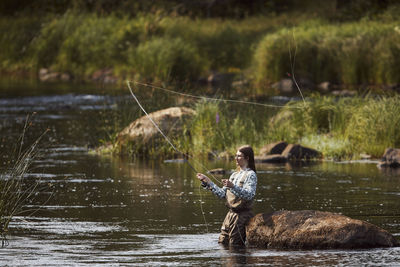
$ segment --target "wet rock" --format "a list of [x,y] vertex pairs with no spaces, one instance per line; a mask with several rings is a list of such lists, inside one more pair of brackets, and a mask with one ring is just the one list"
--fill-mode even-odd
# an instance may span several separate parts
[[249,246],[264,248],[314,249],[330,249],[334,248],[347,249],[364,248],[387,247],[400,246],[400,242],[392,235],[388,232],[374,225],[364,221],[349,218],[343,215],[333,213],[308,210],[300,211],[279,211],[268,214],[258,214],[250,220],[246,228],[246,235]]
[[327,82],[323,82],[319,84],[318,85],[318,89],[322,91],[327,92],[331,90],[332,88],[332,84],[330,82],[326,81]]
[[49,70],[46,68],[41,68],[39,71],[39,78],[44,76],[49,73]]
[[258,156],[254,157],[255,163],[285,163],[288,161],[286,157],[285,157],[280,154],[270,154],[272,155]]
[[[292,93],[298,90],[296,84],[293,79],[289,78],[285,78],[271,85],[273,86],[271,87],[283,93]],[[314,83],[310,80],[305,78],[301,78],[297,80],[296,81],[301,90],[313,89],[315,87]]]
[[287,147],[288,143],[284,141],[280,141],[278,142],[272,143],[265,146],[260,150],[260,155],[266,155],[277,154],[281,154],[284,150]]
[[[311,90],[315,88],[316,87],[315,83],[313,83],[310,79],[306,78],[303,77],[303,78],[298,79],[297,82],[301,90]],[[296,86],[296,90],[298,90],[297,88]]]
[[51,82],[59,80],[60,76],[60,73],[56,72],[53,72],[47,69],[40,69],[39,74],[39,80],[43,82]]
[[292,93],[294,90],[294,83],[292,79],[285,78],[285,79],[280,80],[280,81],[273,84],[272,87],[272,88],[277,90],[283,93]]
[[114,76],[113,75],[113,70],[111,69],[102,69],[95,71],[91,76],[91,80],[92,80],[96,82],[107,83],[116,83],[118,79]]
[[43,82],[49,82],[62,81],[67,82],[72,80],[72,76],[70,74],[66,73],[64,73],[56,72],[46,68],[42,68],[39,70],[38,77],[39,75],[39,80]]
[[250,83],[248,80],[240,80],[232,82],[232,88],[236,89],[240,89],[249,87]]
[[346,90],[334,90],[333,92],[332,90],[332,95],[336,96],[345,97],[351,97],[356,95],[357,93],[356,91]]
[[216,86],[231,86],[232,83],[234,78],[235,74],[231,73],[220,73],[214,72],[216,73],[212,73],[207,79],[207,80],[211,85]]
[[72,76],[70,74],[66,73],[62,73],[60,77],[60,80],[64,82],[67,82],[72,80]]
[[[162,136],[146,115],[133,122],[118,134],[116,143],[119,148],[120,146],[120,151],[123,152],[123,148],[127,146],[128,144],[143,148],[142,151],[152,147],[157,147],[157,144],[161,142],[166,142]],[[166,109],[160,110],[149,114],[150,118],[154,121],[164,134],[166,134],[170,139],[183,134],[182,131],[184,120],[188,119],[195,114],[194,110],[184,107],[172,107]]]
[[286,157],[287,159],[294,160],[305,160],[321,158],[322,154],[316,150],[315,150],[311,148],[305,147],[298,144],[289,144],[282,153],[282,156]]
[[400,149],[392,148],[387,148],[384,153],[384,154],[381,159],[381,160],[378,164],[379,167],[387,167],[396,168],[400,167]]

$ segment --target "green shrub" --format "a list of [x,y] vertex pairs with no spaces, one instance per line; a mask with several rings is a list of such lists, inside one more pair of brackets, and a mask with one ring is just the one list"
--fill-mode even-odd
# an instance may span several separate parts
[[271,120],[270,125],[271,129],[270,136],[278,140],[285,140],[289,142],[299,142],[317,149],[321,151],[326,157],[335,158],[347,157],[345,158],[357,157],[361,153],[367,153],[376,157],[381,156],[387,147],[396,147],[400,145],[400,136],[398,129],[400,126],[400,97],[386,97],[374,98],[370,96],[364,97],[347,98],[323,97],[316,96],[308,101],[305,107],[302,102],[290,103],[284,108]]
[[352,148],[356,151],[367,153],[379,157],[383,154],[386,147],[400,147],[400,134],[399,130],[400,124],[400,99],[399,95],[394,97],[390,97],[368,98],[364,104],[354,111],[345,133],[345,137],[352,143]]
[[3,16],[0,20],[0,29],[1,33],[0,40],[0,46],[1,50],[0,57],[0,67],[7,69],[19,64],[29,63],[32,56],[30,49],[30,45],[40,32],[42,20],[44,19],[35,17],[23,17],[10,19]]
[[137,48],[131,50],[128,58],[129,62],[136,73],[143,79],[150,79],[154,78],[163,81],[181,81],[192,80],[198,77],[205,69],[205,65],[196,48],[191,44],[186,42],[179,38],[172,39],[168,38],[156,37],[146,42],[139,44]]
[[74,33],[79,26],[83,24],[84,19],[85,15],[79,15],[68,12],[60,17],[55,17],[44,25],[37,39],[32,43],[32,49],[34,56],[36,64],[39,68],[42,67],[50,67],[57,62],[58,57],[62,46],[66,39]]
[[221,102],[204,100],[197,103],[195,108],[196,114],[190,125],[192,148],[192,154],[205,154],[211,152],[218,152],[227,151],[231,153],[235,153],[237,148],[244,144],[251,144],[255,149],[273,140],[268,139],[268,133],[270,130],[268,127],[268,122],[272,112],[264,109],[265,107],[260,108],[249,105],[240,105],[234,108],[232,104]]
[[400,36],[397,24],[392,22],[385,23],[374,21],[364,20],[360,22],[335,25],[327,24],[320,21],[310,21],[292,29],[285,28],[273,34],[266,35],[256,49],[253,66],[256,73],[256,84],[260,89],[265,88],[270,84],[284,78],[286,74],[291,72],[290,48],[294,54],[295,47],[297,47],[295,71],[298,77],[307,77],[316,82],[330,81],[353,85],[365,84],[400,83],[400,69],[398,61]]

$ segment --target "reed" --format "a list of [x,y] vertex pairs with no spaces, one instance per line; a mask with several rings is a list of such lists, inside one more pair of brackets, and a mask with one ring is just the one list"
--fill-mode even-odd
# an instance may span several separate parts
[[26,148],[23,148],[24,139],[25,133],[28,127],[29,117],[28,115],[19,143],[19,147],[15,149],[17,153],[15,160],[12,165],[7,169],[5,173],[0,174],[0,235],[2,242],[2,248],[8,244],[7,239],[7,234],[9,225],[13,217],[21,213],[23,205],[29,200],[33,199],[36,192],[38,192],[38,181],[28,182],[24,179],[24,175],[29,171],[33,161],[38,155],[38,150],[37,148],[40,141],[43,136],[47,131],[34,141],[31,145]]

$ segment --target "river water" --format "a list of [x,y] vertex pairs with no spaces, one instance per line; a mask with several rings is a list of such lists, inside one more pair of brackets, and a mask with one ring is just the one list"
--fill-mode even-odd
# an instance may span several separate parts
[[[5,169],[22,130],[27,115],[32,113],[32,125],[26,132],[26,144],[32,142],[46,129],[50,130],[41,141],[39,157],[34,160],[32,167],[23,179],[39,182],[38,192],[22,209],[26,212],[15,217],[10,226],[8,237],[8,246],[0,249],[0,265],[19,266],[46,266],[125,265],[138,266],[238,266],[243,265],[278,266],[392,266],[400,264],[400,248],[349,250],[271,250],[257,249],[229,250],[217,245],[219,229],[226,212],[224,204],[209,193],[201,190],[193,172],[187,164],[116,157],[101,157],[87,152],[97,145],[109,126],[113,125],[113,114],[127,111],[118,109],[118,103],[130,101],[128,93],[123,87],[122,91],[78,85],[48,85],[32,86],[13,84],[0,88],[1,171]],[[316,164],[278,165],[258,164],[258,184],[254,213],[282,210],[304,210],[308,209],[341,213],[350,217],[367,221],[385,229],[400,238],[400,173],[379,170],[374,161],[366,162],[324,162]],[[221,160],[210,161],[202,160],[202,164],[209,169],[220,167],[234,170],[234,163]]]

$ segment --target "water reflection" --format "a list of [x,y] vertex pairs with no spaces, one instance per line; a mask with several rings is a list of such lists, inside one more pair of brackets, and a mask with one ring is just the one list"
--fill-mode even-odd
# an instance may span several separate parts
[[[8,100],[3,99],[0,118],[6,118],[0,123],[1,143],[0,157],[5,161],[9,159],[12,146],[18,138],[27,112],[38,105],[42,108],[27,138],[33,139],[49,126],[52,131],[42,150],[43,157],[34,162],[34,168],[26,174],[26,181],[39,180],[44,189],[24,208],[28,210],[42,208],[30,217],[16,217],[11,226],[9,247],[0,250],[0,261],[12,265],[28,266],[33,265],[144,265],[225,266],[252,265],[307,266],[397,264],[400,260],[399,248],[349,251],[283,251],[248,248],[237,251],[221,247],[217,242],[220,227],[226,211],[223,201],[219,202],[213,195],[203,191],[187,164],[113,157],[100,157],[88,154],[88,147],[99,140],[99,125],[104,125],[104,119],[117,100],[125,98],[103,96],[93,91],[78,92],[45,92],[49,96],[31,98],[25,95],[20,105],[16,94]],[[377,168],[375,162],[307,162],[277,165],[257,164],[259,181],[254,208],[255,213],[267,213],[282,209],[293,210],[307,209],[336,212],[373,223],[400,237],[400,192],[399,173],[395,170]],[[231,161],[196,159],[195,168],[207,172],[199,165],[204,165],[208,169],[222,168],[228,170],[236,168]],[[98,106],[105,107],[104,117],[99,115]],[[165,104],[170,100],[160,98],[160,103]],[[48,106],[42,99],[50,100]],[[227,174],[216,178],[227,178]]]

